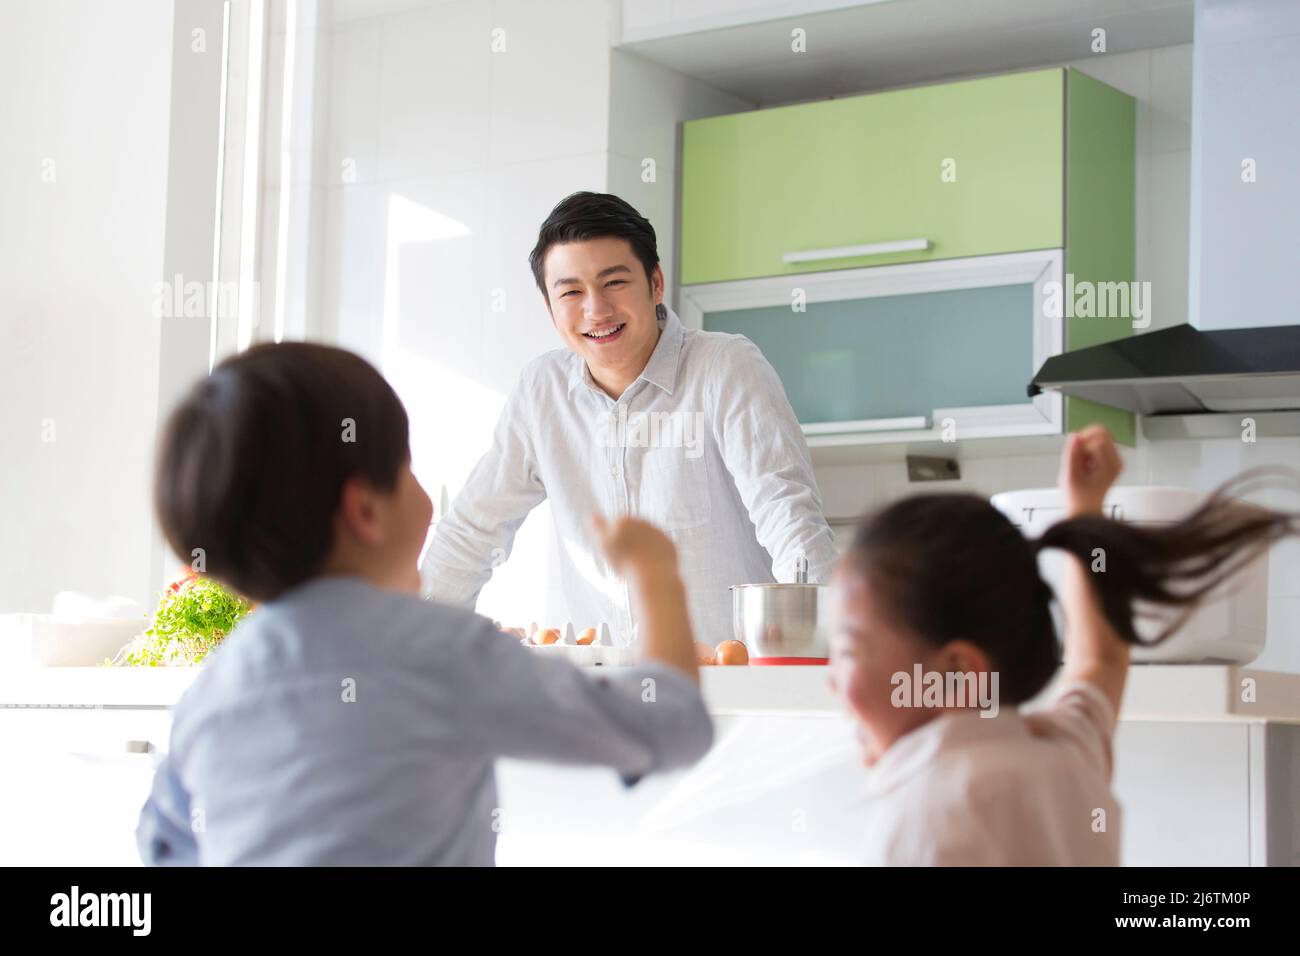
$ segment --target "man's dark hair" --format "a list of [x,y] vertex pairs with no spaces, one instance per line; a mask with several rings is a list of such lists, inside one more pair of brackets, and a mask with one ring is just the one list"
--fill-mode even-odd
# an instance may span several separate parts
[[346,479],[362,476],[383,492],[393,490],[409,457],[408,418],[398,396],[375,368],[354,353],[322,345],[296,342],[258,345],[221,363],[184,397],[165,425],[157,455],[154,501],[162,532],[173,550],[188,564],[201,547],[205,565],[201,570],[250,598],[265,602],[319,574],[334,542],[333,522]]
[[549,293],[545,286],[544,268],[545,258],[551,247],[557,244],[609,237],[625,238],[644,268],[648,282],[659,261],[655,231],[652,225],[629,204],[615,195],[580,191],[567,196],[556,205],[541,226],[537,242],[528,259],[537,285],[549,302]]

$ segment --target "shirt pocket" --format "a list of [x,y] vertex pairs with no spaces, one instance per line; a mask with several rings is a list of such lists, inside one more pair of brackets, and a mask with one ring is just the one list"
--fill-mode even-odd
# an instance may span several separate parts
[[669,447],[650,447],[641,452],[637,515],[670,532],[680,532],[703,527],[708,523],[710,495],[710,469],[707,455],[690,456],[685,448]]

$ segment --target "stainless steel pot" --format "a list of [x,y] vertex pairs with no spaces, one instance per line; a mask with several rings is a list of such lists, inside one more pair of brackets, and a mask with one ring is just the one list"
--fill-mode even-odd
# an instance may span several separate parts
[[824,631],[828,618],[829,587],[807,583],[807,561],[801,557],[796,572],[796,583],[741,584],[732,587],[734,637],[746,644],[751,664],[825,664],[828,660],[828,643]]

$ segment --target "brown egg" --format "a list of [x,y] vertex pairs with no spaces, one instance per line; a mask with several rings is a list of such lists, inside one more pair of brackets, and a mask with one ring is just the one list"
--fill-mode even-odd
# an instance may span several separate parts
[[560,639],[560,633],[558,629],[551,628],[539,630],[535,635],[533,639],[535,644],[542,645],[549,645],[556,644]]
[[736,640],[727,640],[718,644],[716,650],[716,658],[719,665],[746,665],[749,661],[747,649],[743,642]]
[[579,645],[592,645],[596,639],[597,633],[595,628],[585,628],[577,637],[575,642]]
[[694,646],[697,664],[702,665],[712,665],[716,663],[713,648],[706,644],[697,641]]

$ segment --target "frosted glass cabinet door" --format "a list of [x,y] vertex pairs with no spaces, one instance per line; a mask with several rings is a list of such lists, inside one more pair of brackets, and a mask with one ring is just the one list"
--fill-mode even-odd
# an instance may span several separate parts
[[1046,284],[1060,279],[1061,251],[1047,251],[740,281],[682,288],[681,313],[686,326],[745,336],[756,344],[779,375],[792,406],[811,443],[830,444],[847,435],[850,443],[940,440],[1060,433],[1062,419],[1060,397],[1051,393],[1030,398],[1026,386],[1041,363],[1063,348],[1063,319],[1048,314]]
[[1032,363],[1032,285],[1016,285],[810,304],[805,313],[793,313],[788,305],[708,313],[703,322],[707,330],[744,334],[758,346],[777,371],[800,423],[811,424],[853,420],[930,416],[935,408],[1030,403],[1024,387],[1025,371]]

